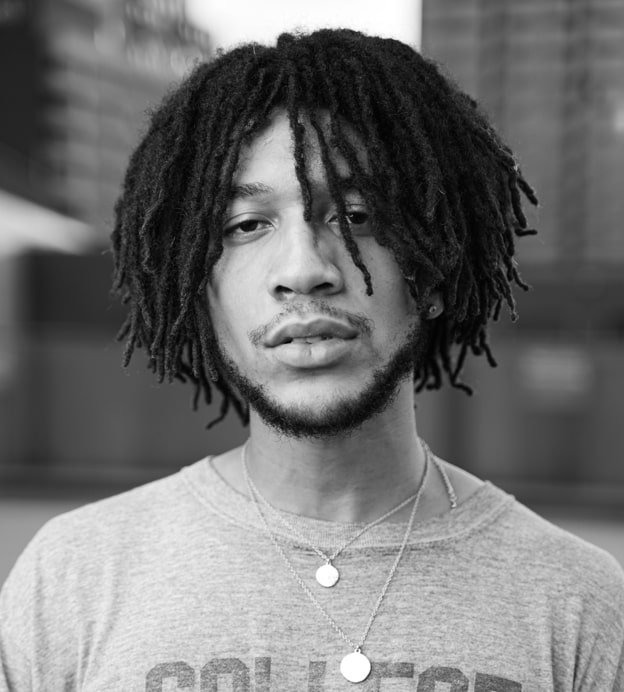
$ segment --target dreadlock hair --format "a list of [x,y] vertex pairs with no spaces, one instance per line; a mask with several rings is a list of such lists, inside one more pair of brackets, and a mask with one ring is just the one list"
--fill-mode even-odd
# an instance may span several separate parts
[[[312,199],[307,177],[304,117],[317,137],[329,190],[337,206],[342,238],[371,295],[374,289],[347,222],[342,186],[332,154],[339,153],[350,167],[350,185],[359,190],[373,216],[373,237],[392,252],[414,299],[424,301],[433,290],[440,291],[446,310],[433,322],[423,358],[415,373],[415,390],[440,388],[445,375],[452,386],[472,392],[459,378],[467,354],[484,355],[492,366],[496,364],[487,341],[487,323],[498,318],[503,303],[516,319],[513,284],[527,290],[514,261],[515,237],[531,234],[521,207],[521,193],[537,205],[535,194],[522,175],[510,149],[501,140],[473,100],[442,75],[436,65],[405,44],[344,29],[326,29],[307,34],[281,34],[273,47],[250,43],[221,54],[212,62],[199,64],[152,114],[148,129],[132,155],[116,208],[112,242],[115,268],[113,290],[130,309],[117,338],[126,340],[124,367],[137,347],[145,348],[158,381],[178,379],[195,383],[194,409],[201,395],[210,404],[213,386],[223,395],[219,416],[211,425],[224,418],[231,406],[248,423],[248,405],[220,374],[217,344],[209,316],[206,286],[223,249],[223,222],[241,147],[260,131],[276,108],[287,112],[294,142],[295,171],[301,188],[306,221],[310,219]],[[349,130],[366,150],[366,164],[358,155],[358,146]]]

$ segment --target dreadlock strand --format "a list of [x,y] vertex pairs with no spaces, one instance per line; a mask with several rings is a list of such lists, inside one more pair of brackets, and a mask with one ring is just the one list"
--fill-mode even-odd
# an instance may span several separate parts
[[329,149],[323,130],[314,113],[310,112],[309,116],[311,125],[315,130],[320,149],[322,161],[326,172],[329,191],[337,206],[339,223],[339,227],[347,249],[351,256],[355,265],[359,269],[363,276],[366,288],[366,292],[369,296],[373,294],[372,282],[369,270],[363,263],[359,249],[353,238],[352,234],[346,219],[347,214],[336,170],[330,156]]
[[534,190],[525,179],[521,173],[521,172],[518,166],[517,171],[517,184],[522,191],[526,197],[535,207],[539,204],[538,199]]
[[290,127],[293,134],[294,146],[293,154],[295,163],[295,172],[302,194],[304,209],[304,220],[309,221],[312,215],[312,195],[309,182],[306,173],[306,160],[304,143],[305,133],[305,128],[299,119],[299,99],[296,69],[295,65],[290,60],[288,64],[287,93],[287,102],[286,106]]

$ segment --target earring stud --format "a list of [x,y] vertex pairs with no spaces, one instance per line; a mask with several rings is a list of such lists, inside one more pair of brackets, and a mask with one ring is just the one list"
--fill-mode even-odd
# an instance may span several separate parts
[[434,315],[437,311],[437,306],[432,304],[433,305],[430,305],[428,309],[428,313],[431,315]]

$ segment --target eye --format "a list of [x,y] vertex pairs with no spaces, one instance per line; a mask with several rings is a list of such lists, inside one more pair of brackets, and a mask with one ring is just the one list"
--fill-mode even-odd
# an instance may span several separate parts
[[[370,216],[364,207],[347,207],[346,212],[346,218],[351,230],[354,234],[362,234],[370,232]],[[339,226],[338,214],[334,214],[328,219],[328,223],[332,225]]]
[[368,223],[369,217],[368,213],[362,210],[357,210],[353,211],[347,211],[347,219],[350,225],[355,226],[361,226]]
[[224,228],[224,236],[239,236],[250,235],[268,229],[272,225],[270,221],[263,217],[247,217],[238,220],[234,219],[229,221]]

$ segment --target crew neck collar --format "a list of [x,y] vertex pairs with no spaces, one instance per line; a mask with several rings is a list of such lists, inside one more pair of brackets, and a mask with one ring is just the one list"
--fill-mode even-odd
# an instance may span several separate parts
[[[407,543],[411,545],[451,540],[470,533],[494,518],[515,500],[511,496],[487,481],[453,510],[449,507],[437,516],[415,523]],[[233,524],[264,533],[265,530],[255,505],[249,497],[235,489],[217,472],[211,456],[181,470],[181,475],[190,491],[206,510]],[[320,546],[331,547],[339,544],[363,527],[364,523],[342,523],[307,517],[288,512],[281,512],[291,525],[312,542]],[[391,546],[399,544],[404,537],[405,523],[383,522],[366,531],[348,551],[377,546]],[[281,523],[272,516],[270,510],[262,509],[273,530],[282,539],[297,546],[301,542],[286,531]]]

